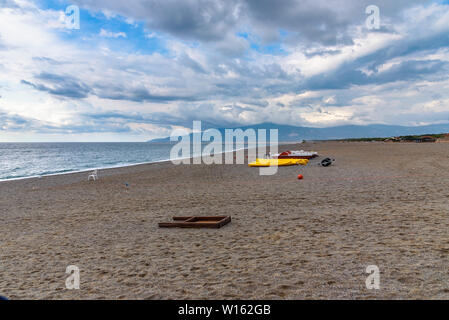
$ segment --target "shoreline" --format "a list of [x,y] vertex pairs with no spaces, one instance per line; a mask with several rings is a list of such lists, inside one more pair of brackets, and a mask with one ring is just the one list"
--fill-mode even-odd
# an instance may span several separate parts
[[10,178],[4,179],[0,179],[0,183],[12,181],[19,181],[31,179],[39,179],[49,177],[57,176],[61,176],[73,174],[86,173],[91,172],[94,170],[107,170],[125,168],[136,166],[153,164],[160,163],[169,162],[172,160],[160,160],[156,161],[146,162],[124,165],[122,165],[107,167],[102,167],[85,169],[65,172],[61,172],[49,174],[29,176],[25,177]]
[[[46,177],[58,176],[65,175],[81,173],[85,173],[92,172],[94,169],[99,171],[115,169],[126,168],[136,166],[154,164],[168,162],[197,158],[199,156],[191,156],[191,157],[171,159],[167,159],[152,161],[135,163],[122,165],[102,167],[94,167],[85,169],[63,172],[54,173],[41,175],[37,175],[22,177],[0,179],[0,184],[5,182],[12,181],[18,181],[30,179],[40,179]],[[281,148],[296,143],[282,143],[277,146]],[[235,149],[231,152],[236,152],[244,150],[245,152],[250,149],[244,147],[244,148]],[[227,151],[222,151],[221,153],[217,153],[216,155],[224,155]]]

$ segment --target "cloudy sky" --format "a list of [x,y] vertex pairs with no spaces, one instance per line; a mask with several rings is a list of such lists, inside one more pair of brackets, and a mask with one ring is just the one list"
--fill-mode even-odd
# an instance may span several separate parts
[[[169,135],[176,128],[192,128],[192,120],[202,120],[207,127],[231,127],[267,122],[300,126],[323,127],[350,124],[375,124],[420,125],[449,122],[449,1],[375,0],[112,0],[0,0],[0,141],[141,141]],[[380,15],[379,29],[365,23],[372,20],[365,10],[371,5],[378,6]],[[80,8],[79,30],[65,10],[70,4]]]

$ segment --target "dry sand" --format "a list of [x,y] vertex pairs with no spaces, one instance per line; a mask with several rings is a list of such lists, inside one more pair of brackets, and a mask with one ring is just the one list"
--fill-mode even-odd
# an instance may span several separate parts
[[[372,298],[403,299],[425,298],[449,299],[449,145],[444,143],[429,144],[320,142],[287,148],[314,149],[337,160],[333,167],[321,168],[313,161],[305,168],[283,166],[275,176],[259,176],[258,168],[250,168],[245,165],[176,165],[163,163],[99,171],[100,181],[87,182],[87,173],[80,173],[0,183],[0,293],[14,299],[239,299],[309,299],[313,298],[362,299]],[[190,229],[159,229],[156,223],[169,220],[176,215],[232,215],[232,223],[218,230]],[[81,290],[65,289],[66,269],[67,265],[78,265],[81,273]],[[365,286],[365,267],[373,264],[380,268],[380,290],[368,290]],[[298,173],[304,174],[304,180],[297,180]]]

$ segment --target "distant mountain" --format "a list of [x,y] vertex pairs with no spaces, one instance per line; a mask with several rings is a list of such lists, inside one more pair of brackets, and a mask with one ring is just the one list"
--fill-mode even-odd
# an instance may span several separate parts
[[[322,128],[300,127],[285,125],[279,125],[271,123],[264,123],[255,125],[232,128],[233,129],[239,128],[243,130],[251,128],[256,130],[261,129],[266,129],[268,134],[268,129],[278,129],[278,140],[282,142],[292,142],[304,140],[327,140],[353,138],[363,138],[388,137],[410,135],[435,134],[449,132],[449,124],[444,124],[421,126],[414,127],[383,125],[379,124],[363,126],[355,125],[350,125]],[[170,142],[170,138],[155,139],[148,141],[152,143]],[[224,140],[225,134],[225,128],[219,128],[220,131]]]

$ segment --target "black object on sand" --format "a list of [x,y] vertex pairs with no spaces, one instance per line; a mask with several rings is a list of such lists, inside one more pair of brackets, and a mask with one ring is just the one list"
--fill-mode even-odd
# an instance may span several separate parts
[[0,295],[0,300],[9,300],[7,298]]
[[330,166],[335,160],[336,159],[326,158],[322,160],[320,164],[322,165],[320,166],[326,167]]

